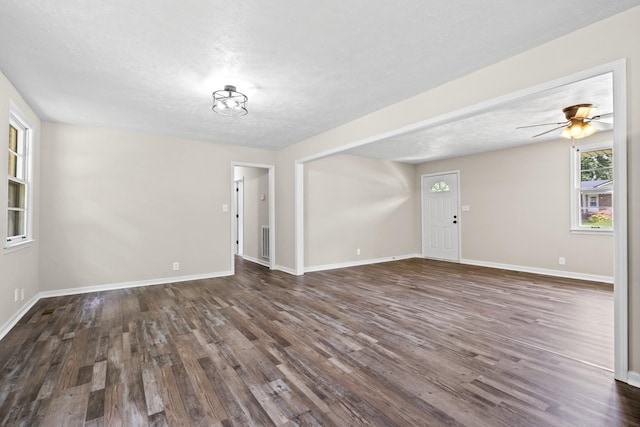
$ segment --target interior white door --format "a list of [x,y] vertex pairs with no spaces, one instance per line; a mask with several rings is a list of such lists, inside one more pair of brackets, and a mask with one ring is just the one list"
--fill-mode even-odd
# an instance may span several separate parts
[[423,257],[428,258],[457,261],[459,260],[459,226],[460,220],[458,186],[458,172],[422,176],[422,237]]

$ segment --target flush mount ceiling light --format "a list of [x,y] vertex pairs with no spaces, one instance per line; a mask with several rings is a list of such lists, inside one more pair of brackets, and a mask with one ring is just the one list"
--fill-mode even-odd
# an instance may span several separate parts
[[213,103],[212,110],[218,114],[230,116],[242,116],[248,113],[246,106],[248,100],[247,96],[237,91],[235,86],[231,85],[226,85],[223,90],[218,90],[213,92]]

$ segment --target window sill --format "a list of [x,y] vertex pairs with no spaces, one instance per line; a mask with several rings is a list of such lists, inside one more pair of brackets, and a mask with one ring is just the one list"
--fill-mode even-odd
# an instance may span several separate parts
[[614,235],[614,230],[610,229],[571,229],[570,232],[572,234],[577,234],[598,235]]
[[5,254],[15,252],[24,249],[28,248],[34,243],[34,239],[27,239],[27,240],[12,244],[4,247],[4,252]]

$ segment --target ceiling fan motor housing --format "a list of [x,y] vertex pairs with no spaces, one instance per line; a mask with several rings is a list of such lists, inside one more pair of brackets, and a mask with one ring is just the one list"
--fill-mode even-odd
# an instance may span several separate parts
[[582,120],[588,118],[591,114],[591,110],[594,108],[592,104],[578,104],[571,106],[567,107],[562,110],[567,120],[577,119]]

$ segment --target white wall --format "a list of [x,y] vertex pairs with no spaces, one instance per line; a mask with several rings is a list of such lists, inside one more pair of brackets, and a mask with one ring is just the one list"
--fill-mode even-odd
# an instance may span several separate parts
[[[460,170],[460,184],[461,204],[470,206],[470,211],[461,213],[461,240],[462,258],[466,261],[516,266],[573,273],[577,276],[583,275],[613,277],[614,245],[613,235],[570,233],[571,218],[570,201],[570,141],[563,139],[476,155],[426,163],[418,166],[418,175],[456,170]],[[604,141],[612,142],[612,133],[596,133],[588,139],[589,144]],[[561,255],[566,259],[566,265],[559,265],[558,260]]]
[[336,155],[308,163],[305,168],[305,266],[311,268],[336,264],[354,263],[377,259],[416,254],[420,252],[420,226],[418,221],[419,197],[415,179],[415,166],[406,164],[362,158],[350,155]]
[[[231,162],[273,163],[274,154],[269,151],[202,142],[168,138],[104,129],[45,123],[43,127],[42,174],[42,237],[40,271],[42,291],[137,282],[175,277],[228,274],[231,270]],[[180,271],[173,271],[172,262],[180,262]],[[230,208],[223,213],[223,203]]]
[[273,196],[269,194],[269,169],[252,167],[235,167],[235,179],[243,178],[244,207],[243,214],[243,255],[251,259],[268,263],[268,259],[262,256],[262,238],[261,234],[262,226],[269,226],[269,198]]
[[[277,155],[278,178],[277,182],[278,264],[293,270],[295,266],[295,252],[296,236],[291,225],[295,223],[295,161],[338,150],[346,145],[373,139],[378,135],[487,101],[624,58],[627,63],[628,131],[629,251],[628,255],[629,273],[629,333],[630,369],[640,373],[640,265],[637,261],[640,256],[640,113],[640,97],[636,95],[640,83],[640,43],[631,42],[640,39],[640,7],[636,7],[498,63],[368,115],[279,151]],[[583,45],[586,49],[575,49]]]
[[[25,308],[30,300],[38,293],[39,272],[38,267],[40,236],[39,229],[39,219],[40,205],[39,201],[40,161],[40,128],[41,124],[39,119],[4,75],[0,72],[0,123],[5,131],[3,135],[8,138],[9,111],[10,102],[14,103],[23,117],[33,129],[33,181],[34,197],[33,236],[35,241],[27,247],[8,253],[3,250],[7,232],[6,219],[6,204],[0,212],[0,238],[3,243],[0,247],[0,331],[4,329],[3,325],[16,320],[15,316]],[[1,144],[0,159],[0,175],[4,181],[0,186],[0,200],[6,203],[8,187],[6,181],[7,174],[8,139]],[[25,299],[14,302],[14,290],[17,288],[25,291]]]

